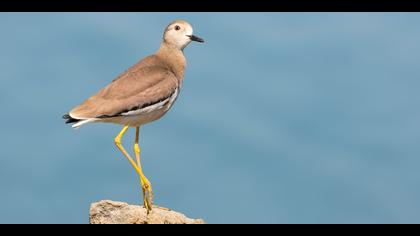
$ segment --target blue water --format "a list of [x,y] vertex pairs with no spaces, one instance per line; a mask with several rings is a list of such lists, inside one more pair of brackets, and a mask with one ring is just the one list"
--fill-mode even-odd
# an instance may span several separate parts
[[[90,203],[103,199],[141,203],[137,174],[114,145],[113,139],[122,127],[109,124],[94,124],[75,130],[63,123],[62,115],[107,84],[128,67],[157,49],[164,28],[170,21],[180,18],[188,20],[194,26],[194,33],[206,40],[205,44],[191,43],[185,52],[188,62],[183,91],[172,109],[163,119],[141,128],[142,165],[155,191],[155,203],[213,223],[420,223],[420,144],[420,26],[420,14],[412,13],[187,13],[0,13],[0,98],[1,116],[0,183],[1,223],[87,223]],[[124,138],[125,145],[130,152],[134,134],[133,129]]]

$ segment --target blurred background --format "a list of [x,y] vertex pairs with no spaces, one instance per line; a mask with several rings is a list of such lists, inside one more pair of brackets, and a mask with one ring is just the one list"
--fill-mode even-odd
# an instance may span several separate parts
[[[164,28],[174,19],[185,19],[193,25],[195,34],[205,39],[205,44],[192,43],[184,50],[188,63],[183,91],[172,109],[163,119],[141,128],[140,141],[143,169],[153,185],[156,204],[174,209],[194,218],[203,218],[209,223],[420,223],[420,158],[420,92],[420,14],[411,13],[109,13],[0,13],[0,94],[1,120],[0,179],[1,223],[88,223],[88,211],[92,202],[104,199],[140,204],[142,200],[137,175],[123,155],[115,148],[113,140],[122,127],[109,124],[88,125],[76,130],[65,124],[62,115],[107,84],[127,68],[158,49]],[[132,129],[122,142],[131,153],[134,134]]]

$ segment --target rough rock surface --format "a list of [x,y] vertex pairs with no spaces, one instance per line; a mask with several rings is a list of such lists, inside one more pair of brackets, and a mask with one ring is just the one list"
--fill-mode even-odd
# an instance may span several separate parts
[[124,202],[119,202],[108,200],[104,200],[91,204],[89,220],[90,224],[206,224],[202,219],[189,219],[183,214],[164,208],[158,206],[154,206],[153,210],[147,215],[146,209],[142,206],[134,205],[130,205]]

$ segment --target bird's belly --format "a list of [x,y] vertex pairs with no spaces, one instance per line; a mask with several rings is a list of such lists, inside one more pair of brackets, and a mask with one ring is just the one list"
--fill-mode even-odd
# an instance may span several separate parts
[[160,119],[170,108],[169,103],[168,105],[156,110],[146,113],[139,114],[137,115],[133,115],[121,116],[109,118],[101,121],[103,122],[112,123],[124,125],[128,125],[132,127],[137,127],[151,122]]

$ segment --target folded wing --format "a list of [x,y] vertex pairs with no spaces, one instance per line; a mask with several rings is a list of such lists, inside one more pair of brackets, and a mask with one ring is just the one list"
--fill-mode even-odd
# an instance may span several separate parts
[[74,119],[82,119],[103,118],[129,114],[133,111],[145,108],[164,101],[177,92],[178,86],[178,80],[168,67],[161,63],[155,58],[147,58],[129,69],[107,86],[75,108],[68,115]]

